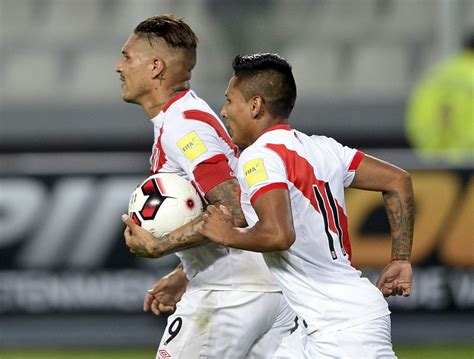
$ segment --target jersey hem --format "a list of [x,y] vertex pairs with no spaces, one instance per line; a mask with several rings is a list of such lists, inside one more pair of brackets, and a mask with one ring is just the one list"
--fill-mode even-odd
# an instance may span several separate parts
[[357,318],[348,320],[343,322],[327,326],[321,329],[309,328],[302,328],[307,334],[315,337],[326,334],[334,332],[358,325],[384,316],[391,314],[390,310],[388,308],[384,308],[374,311],[375,312],[364,313],[364,315]]
[[231,291],[254,292],[282,292],[279,287],[269,286],[265,286],[245,285],[234,286],[232,285],[199,285],[193,286],[190,281],[187,288],[186,293],[191,293],[203,290],[224,291]]

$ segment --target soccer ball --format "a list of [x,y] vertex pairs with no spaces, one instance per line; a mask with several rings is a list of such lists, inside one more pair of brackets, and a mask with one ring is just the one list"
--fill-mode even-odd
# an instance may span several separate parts
[[157,173],[145,179],[133,192],[130,198],[128,209],[129,214],[136,224],[151,232],[156,237],[160,237],[187,223],[199,215],[203,209],[201,198],[190,182],[176,174],[172,173]]

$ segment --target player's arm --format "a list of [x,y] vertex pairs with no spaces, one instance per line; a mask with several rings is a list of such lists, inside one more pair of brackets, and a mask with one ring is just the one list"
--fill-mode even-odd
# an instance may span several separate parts
[[295,234],[288,189],[279,188],[268,191],[259,196],[253,204],[255,210],[259,220],[252,228],[238,228],[234,226],[232,216],[230,212],[226,207],[222,206],[217,207],[213,206],[208,206],[200,232],[214,242],[227,246],[235,248],[259,252],[279,251],[286,250],[292,245],[295,239]]
[[384,161],[365,155],[358,167],[350,187],[366,190],[382,192],[391,232],[392,244],[392,259],[380,276],[377,285],[386,296],[400,294],[409,295],[411,290],[412,272],[410,260],[413,238],[414,216],[414,196],[413,187],[410,175],[405,171]]
[[[202,214],[193,220],[173,231],[159,238],[155,238],[152,234],[134,223],[134,221],[127,215],[123,215],[123,221],[127,225],[124,234],[127,245],[132,253],[142,257],[156,258],[185,249],[202,244],[208,240],[197,231],[201,224],[204,215]],[[246,222],[239,203],[239,186],[236,178],[230,178],[216,185],[207,192],[205,196],[209,203],[218,205],[223,204],[230,208],[235,219],[235,226],[244,226]]]
[[180,300],[186,289],[188,280],[183,269],[183,265],[180,263],[175,270],[163,277],[152,286],[147,292],[144,299],[143,309],[145,312],[151,310],[155,315],[159,315],[162,313],[170,313],[174,312],[176,305]]

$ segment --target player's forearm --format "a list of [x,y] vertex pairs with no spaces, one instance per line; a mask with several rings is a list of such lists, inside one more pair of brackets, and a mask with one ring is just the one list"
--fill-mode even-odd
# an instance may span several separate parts
[[394,189],[383,192],[383,196],[386,210],[391,230],[392,244],[392,259],[400,259],[409,260],[411,255],[414,223],[414,197],[412,183],[409,173],[403,172],[397,182],[397,185]]
[[284,230],[275,226],[271,227],[263,225],[261,222],[257,222],[256,225],[250,228],[234,228],[230,235],[223,239],[225,241],[224,245],[239,249],[257,252],[266,252],[287,250],[295,240],[293,229],[288,230]]
[[163,256],[182,250],[206,243],[209,240],[196,231],[202,219],[202,214],[193,220],[185,225],[157,239],[154,248],[154,257],[157,258]]

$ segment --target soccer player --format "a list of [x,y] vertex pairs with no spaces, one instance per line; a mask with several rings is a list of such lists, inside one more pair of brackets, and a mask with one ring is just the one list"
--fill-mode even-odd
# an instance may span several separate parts
[[[155,258],[178,250],[181,266],[175,271],[159,281],[145,298],[144,307],[151,308],[155,313],[171,311],[178,300],[174,314],[170,316],[157,353],[157,358],[260,358],[269,358],[282,338],[290,333],[295,317],[265,264],[261,254],[228,248],[209,242],[199,246],[206,239],[196,231],[202,216],[157,240],[125,214],[123,219],[127,226],[124,235],[131,252],[139,256]],[[239,186],[233,172],[237,163],[238,147],[232,143],[225,127],[206,102],[190,89],[191,73],[196,63],[197,37],[186,23],[173,15],[167,14],[146,19],[138,25],[123,47],[122,56],[115,68],[122,81],[122,95],[124,100],[141,106],[154,125],[155,138],[150,160],[152,172],[170,172],[177,173],[193,183],[209,204],[226,204],[231,210],[237,226],[247,225],[239,205]]]
[[[392,165],[342,145],[331,138],[320,136],[309,136],[290,127],[288,120],[296,99],[296,86],[290,66],[286,60],[275,54],[257,54],[235,57],[233,64],[234,74],[228,85],[225,103],[221,112],[229,127],[233,142],[245,148],[238,161],[237,177],[241,186],[241,205],[249,227],[240,229],[234,226],[232,215],[225,206],[208,206],[200,232],[216,243],[231,247],[263,253],[266,263],[282,289],[290,305],[298,315],[304,333],[298,345],[289,346],[286,353],[276,352],[275,358],[395,358],[391,343],[389,308],[383,296],[410,294],[412,275],[410,259],[413,229],[414,203],[411,179],[408,173]],[[348,187],[382,192],[390,224],[392,239],[392,259],[382,272],[376,288],[352,266],[343,188]]]

